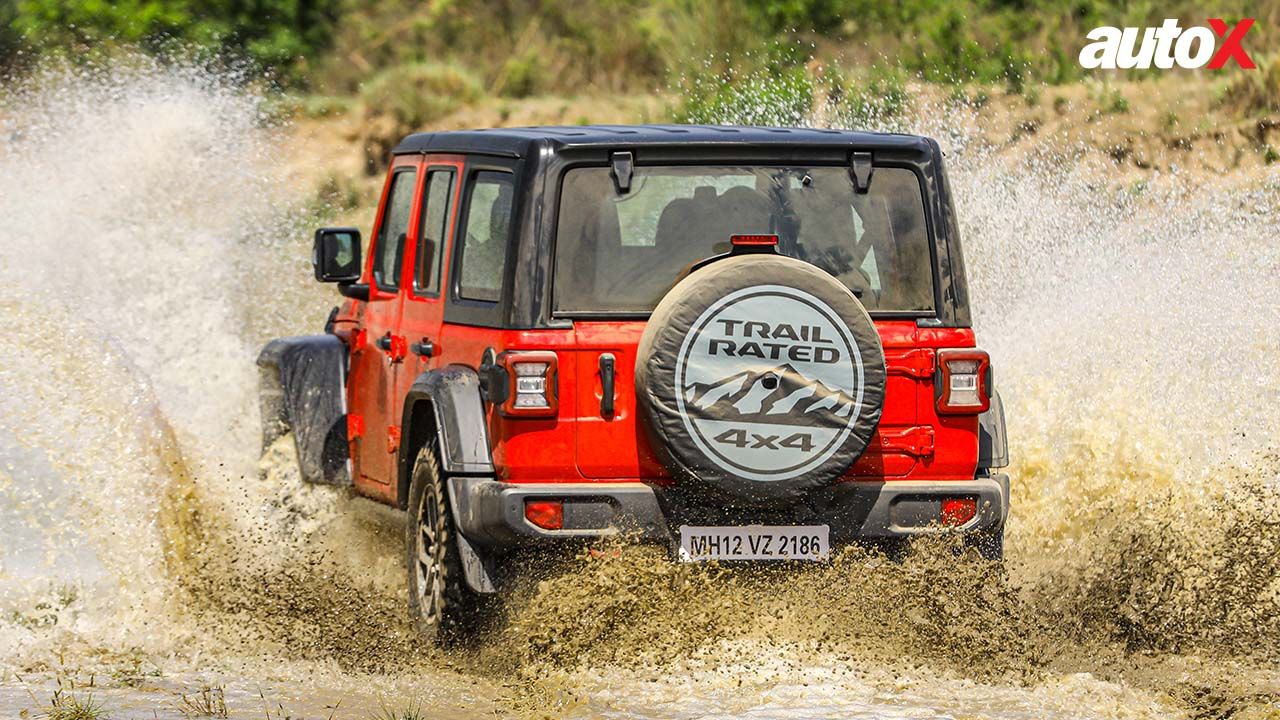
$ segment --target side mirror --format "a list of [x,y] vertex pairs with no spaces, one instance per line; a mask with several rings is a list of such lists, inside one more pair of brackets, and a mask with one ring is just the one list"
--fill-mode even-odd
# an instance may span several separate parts
[[361,259],[361,235],[359,230],[354,228],[322,228],[315,231],[312,260],[316,280],[322,282],[353,283],[359,280],[362,268]]

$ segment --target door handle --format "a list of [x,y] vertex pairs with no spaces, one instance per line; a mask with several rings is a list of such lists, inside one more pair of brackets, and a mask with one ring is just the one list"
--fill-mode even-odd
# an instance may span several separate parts
[[396,336],[389,332],[374,342],[378,348],[382,350],[388,355],[391,362],[396,363],[402,361],[406,354],[408,349],[404,338],[400,336]]
[[612,354],[604,353],[599,356],[599,370],[602,386],[602,395],[600,403],[600,410],[603,417],[613,416],[615,409],[615,383],[616,379],[615,358]]
[[414,353],[422,357],[427,358],[433,357],[437,351],[437,347],[430,339],[424,338],[419,342],[415,342],[410,345],[410,350]]

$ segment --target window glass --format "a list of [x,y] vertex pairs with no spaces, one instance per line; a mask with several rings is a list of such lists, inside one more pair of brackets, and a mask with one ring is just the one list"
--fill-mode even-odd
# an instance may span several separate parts
[[934,273],[922,190],[915,172],[905,168],[877,167],[868,194],[856,193],[847,167],[764,167],[674,166],[636,168],[629,193],[618,194],[607,168],[577,168],[566,173],[562,187],[556,245],[555,310],[562,311],[649,313],[662,297],[697,261],[729,251],[732,234],[778,234],[780,252],[821,267],[849,287],[869,311],[934,313]]
[[429,171],[425,187],[420,242],[417,254],[417,267],[415,273],[415,287],[422,293],[438,293],[440,285],[440,266],[450,209],[454,175],[452,171]]
[[374,268],[374,276],[378,286],[392,288],[399,286],[404,249],[413,201],[413,195],[416,178],[416,170],[397,171],[393,178],[382,223],[377,233]]
[[513,181],[510,173],[483,171],[473,175],[461,251],[459,289],[459,296],[466,299],[495,302],[500,299],[506,255],[509,243],[513,192]]

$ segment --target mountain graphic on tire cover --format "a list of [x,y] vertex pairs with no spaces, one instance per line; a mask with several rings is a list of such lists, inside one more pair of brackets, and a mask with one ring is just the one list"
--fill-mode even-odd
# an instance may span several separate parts
[[843,392],[829,388],[821,381],[809,379],[789,364],[766,369],[744,371],[711,383],[691,383],[683,389],[688,414],[712,420],[757,423],[840,427],[846,424],[857,400]]

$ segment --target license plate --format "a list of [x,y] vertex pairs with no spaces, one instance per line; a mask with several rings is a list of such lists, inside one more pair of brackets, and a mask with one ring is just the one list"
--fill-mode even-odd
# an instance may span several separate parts
[[798,560],[821,561],[828,559],[830,554],[829,529],[828,525],[802,526],[694,526],[682,525],[680,529],[679,560],[687,562],[714,560]]

